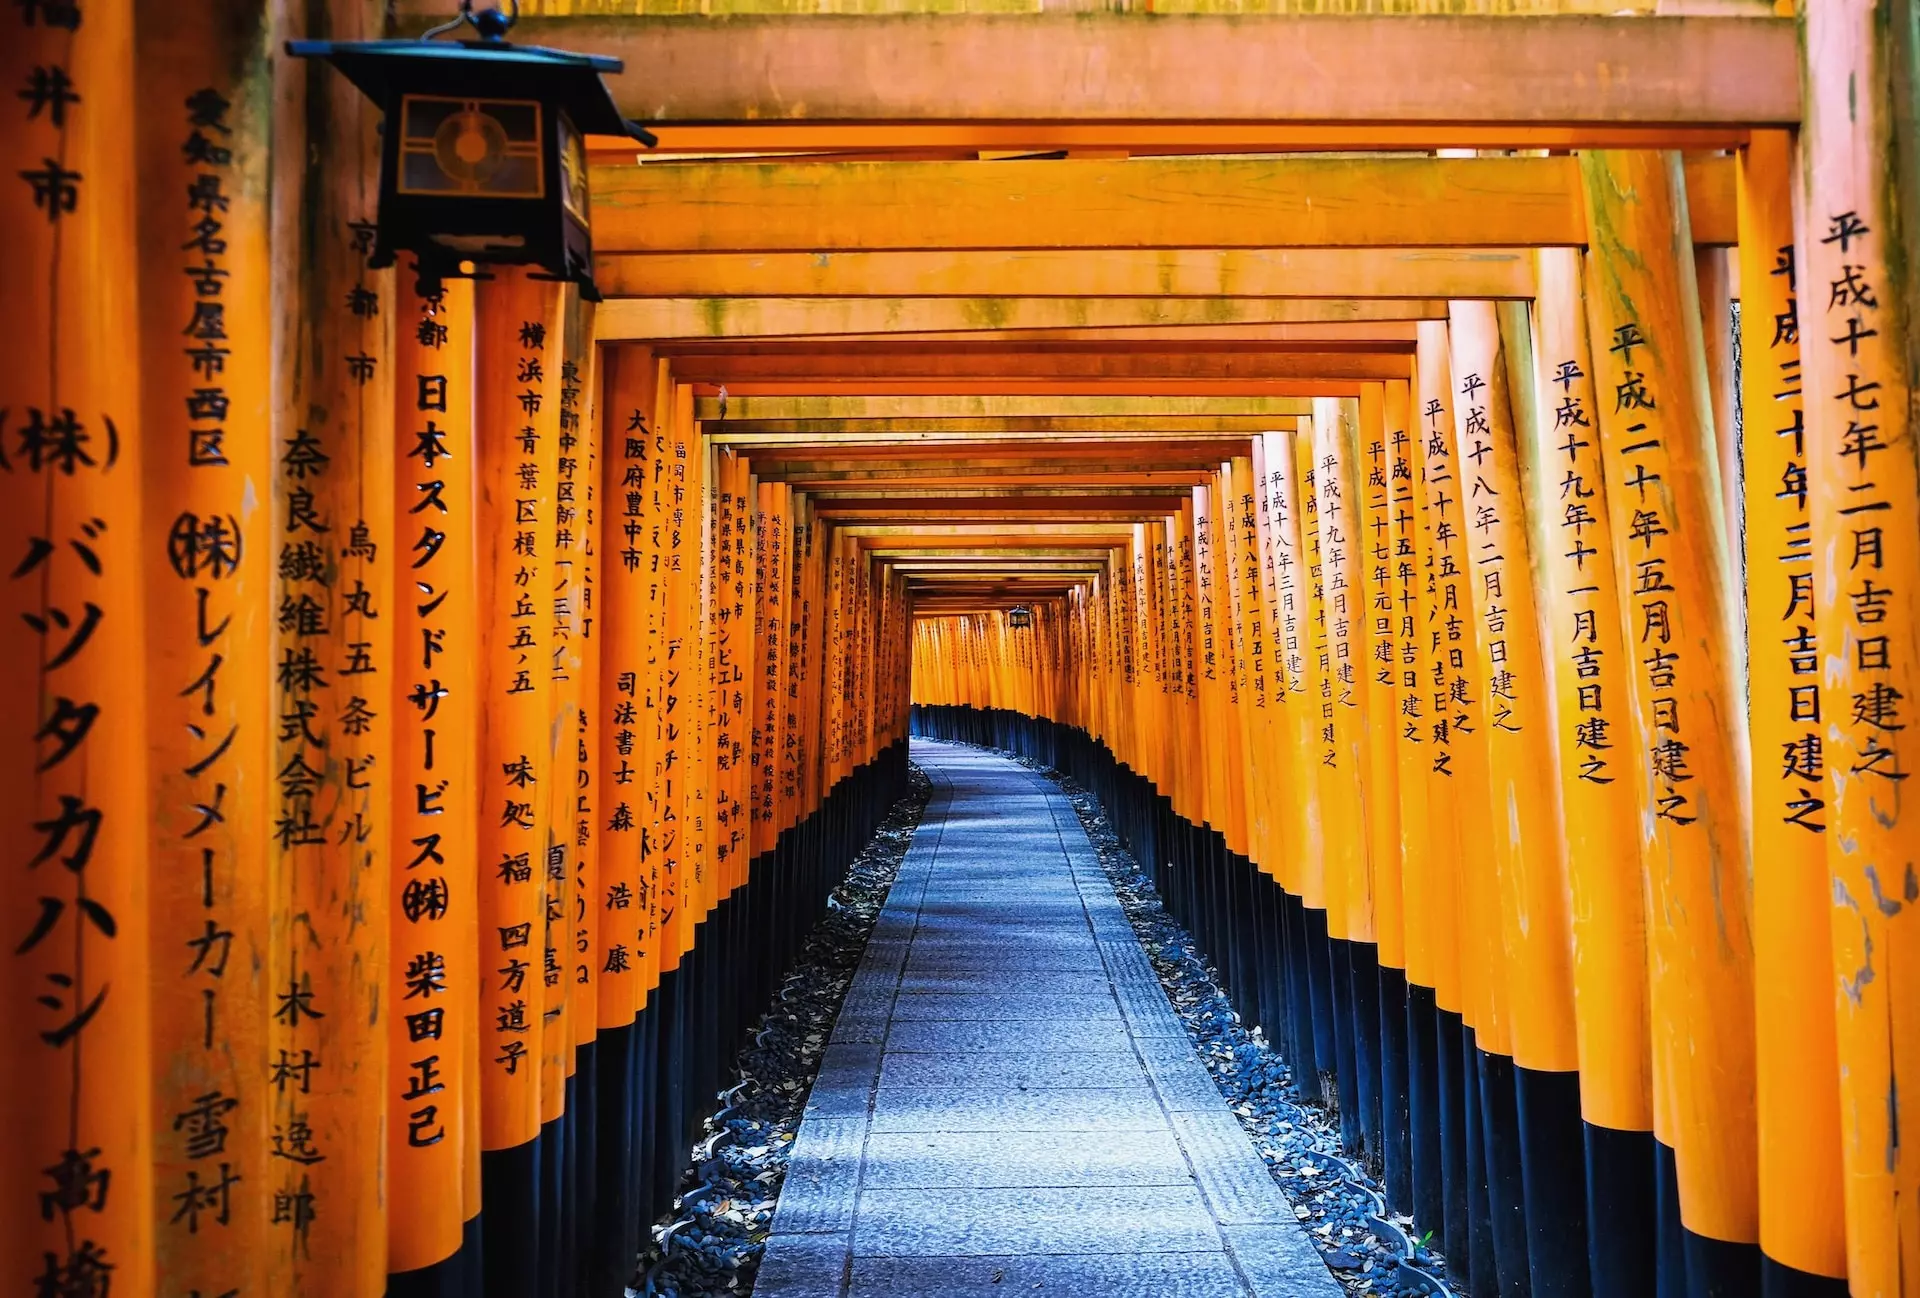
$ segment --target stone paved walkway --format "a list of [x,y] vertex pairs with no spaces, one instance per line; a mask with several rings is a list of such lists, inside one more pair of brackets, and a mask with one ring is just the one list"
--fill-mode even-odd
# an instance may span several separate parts
[[1072,808],[1052,784],[1015,763],[965,746],[914,740],[913,757],[933,779],[934,793],[840,1014],[801,1126],[755,1293],[760,1298],[865,1298],[869,1295],[1136,1295],[1154,1298],[1330,1298],[1341,1293],[1191,1047],[1121,909]]

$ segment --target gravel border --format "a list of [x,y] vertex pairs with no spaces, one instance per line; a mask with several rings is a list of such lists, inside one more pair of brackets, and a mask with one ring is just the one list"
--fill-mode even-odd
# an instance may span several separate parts
[[653,1244],[643,1256],[630,1297],[707,1298],[751,1292],[804,1109],[838,1012],[931,794],[931,782],[917,765],[909,765],[909,794],[896,804],[830,896],[827,912],[807,938],[796,966],[781,982],[775,1001],[735,1060],[734,1073],[743,1080],[723,1097],[724,1105],[706,1119],[703,1138],[682,1175],[674,1212],[653,1227]]

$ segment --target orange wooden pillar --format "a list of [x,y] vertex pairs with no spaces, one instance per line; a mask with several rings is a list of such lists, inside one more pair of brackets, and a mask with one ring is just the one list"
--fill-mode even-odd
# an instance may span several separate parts
[[[1379,971],[1378,975],[1383,1181],[1389,1200],[1406,1212],[1412,1204],[1408,1082],[1405,873],[1404,856],[1425,852],[1425,774],[1418,767],[1419,748],[1405,741],[1400,704],[1402,692],[1417,689],[1413,582],[1417,575],[1412,527],[1413,483],[1408,459],[1411,391],[1407,380],[1393,380],[1363,389],[1360,411],[1360,520],[1366,605],[1366,749],[1368,776],[1363,786],[1363,813],[1369,833]],[[1419,793],[1412,841],[1401,822],[1404,802],[1401,787],[1403,765],[1411,765]]]
[[1791,196],[1792,139],[1785,131],[1755,132],[1740,157],[1739,186],[1744,507],[1748,573],[1746,611],[1754,853],[1752,867],[1760,1240],[1765,1268],[1781,1268],[1803,1284],[1842,1280],[1847,1270],[1841,1164],[1839,1077],[1832,988],[1831,887],[1827,876],[1826,751],[1817,635],[1815,555],[1808,505],[1808,470]]
[[1272,573],[1275,658],[1277,669],[1275,697],[1282,710],[1276,742],[1290,773],[1280,814],[1282,858],[1279,877],[1286,892],[1282,919],[1287,962],[1288,1039],[1296,1080],[1306,1098],[1322,1097],[1322,1073],[1332,1071],[1332,1056],[1320,1059],[1317,1048],[1317,1006],[1308,933],[1308,910],[1324,906],[1324,873],[1318,800],[1318,754],[1315,745],[1320,701],[1310,688],[1311,626],[1293,429],[1260,434],[1268,559]]
[[[274,1251],[270,1288],[292,1296],[379,1295],[387,1276],[386,1126],[390,1108],[388,1026],[372,1009],[387,997],[394,798],[395,571],[405,559],[395,516],[394,274],[369,268],[377,193],[377,109],[341,77],[309,75],[306,86],[312,133],[306,144],[316,180],[304,194],[306,243],[288,253],[298,266],[299,347],[291,402],[276,440],[272,539],[276,568],[272,698],[277,722],[272,788],[275,918],[270,984],[273,1000],[268,1067],[276,1145],[269,1225]],[[376,16],[351,5],[336,16],[335,36],[375,35]]]
[[[1404,968],[1399,990],[1405,1059],[1406,1182],[1392,1202],[1411,1214],[1422,1229],[1441,1230],[1445,1221],[1442,1169],[1436,989],[1439,985],[1441,938],[1431,918],[1443,898],[1436,881],[1436,863],[1450,858],[1452,845],[1435,842],[1435,819],[1451,834],[1450,810],[1430,807],[1431,765],[1439,741],[1434,732],[1433,658],[1426,619],[1431,548],[1427,525],[1423,443],[1414,404],[1417,388],[1389,383],[1386,393],[1387,514],[1390,522],[1392,719],[1396,776]],[[1392,999],[1391,976],[1383,982],[1383,999]],[[1391,1018],[1390,1006],[1383,1006],[1383,1021]]]
[[551,806],[547,790],[552,774],[552,655],[553,515],[558,447],[558,368],[562,351],[561,291],[519,269],[498,268],[477,289],[478,376],[475,402],[478,445],[479,535],[495,541],[479,548],[479,591],[481,715],[478,746],[480,924],[483,1195],[488,1219],[511,1223],[484,1241],[487,1293],[532,1292],[541,1272],[539,1217],[544,1071],[546,887]]
[[480,1153],[469,1142],[469,1109],[478,1105],[478,1079],[469,1073],[478,1049],[481,968],[477,961],[479,881],[474,850],[481,809],[475,798],[479,640],[475,598],[477,525],[474,406],[475,342],[474,290],[468,281],[451,281],[433,295],[421,295],[410,267],[400,271],[396,295],[395,379],[397,542],[407,558],[392,610],[396,665],[386,709],[396,718],[390,968],[382,1012],[388,1035],[388,1173],[395,1207],[389,1218],[389,1286],[431,1285],[465,1274],[472,1257],[459,1257],[466,1225],[478,1212],[467,1200],[467,1178]]
[[750,563],[759,578],[750,612],[751,653],[747,676],[748,776],[748,831],[749,875],[754,865],[771,846],[772,788],[770,759],[777,730],[776,691],[768,679],[777,673],[780,659],[776,646],[769,646],[769,637],[778,617],[778,602],[784,588],[781,574],[770,570],[785,554],[785,544],[768,534],[775,525],[773,510],[776,484],[754,480],[748,507],[752,514]]
[[[1754,1057],[1746,730],[1736,723],[1740,685],[1730,649],[1734,612],[1716,455],[1692,285],[1693,267],[1678,156],[1600,151],[1581,155],[1592,244],[1586,272],[1600,432],[1626,633],[1634,655],[1631,725],[1623,727],[1637,751],[1650,814],[1642,818],[1641,850],[1648,873],[1656,1132],[1662,1140],[1662,1190],[1677,1195],[1687,1272],[1747,1293],[1758,1288],[1758,1213],[1752,1081]],[[1682,1261],[1661,1257],[1662,1277]]]
[[[574,566],[570,608],[578,682],[573,734],[577,766],[567,801],[572,833],[574,875],[569,914],[568,982],[576,1051],[590,1051],[598,1039],[599,911],[593,900],[600,895],[596,799],[605,782],[599,753],[602,544],[602,486],[600,473],[603,439],[594,304],[572,300],[567,320],[567,356],[562,368],[560,450],[576,462],[558,465],[556,522],[571,533]],[[581,1084],[582,1104],[592,1103],[591,1087]],[[578,1066],[586,1070],[593,1055],[582,1056]]]
[[1920,690],[1920,637],[1915,602],[1920,570],[1916,517],[1920,504],[1913,409],[1915,254],[1911,35],[1905,10],[1869,0],[1837,0],[1802,15],[1806,108],[1801,137],[1798,252],[1805,406],[1808,513],[1813,539],[1814,602],[1819,651],[1832,949],[1849,1284],[1855,1296],[1914,1298],[1920,1291],[1920,1129],[1914,1104],[1897,1100],[1920,1074],[1920,997],[1912,986],[1920,937],[1920,870],[1913,859],[1917,816],[1905,804],[1915,766],[1913,701]]
[[[682,415],[681,387],[662,378],[661,412],[664,447],[660,466],[661,560],[664,605],[654,706],[660,732],[655,793],[658,799],[660,969],[663,997],[691,945],[699,892],[694,884],[693,837],[688,821],[692,804],[686,789],[698,778],[695,765],[693,644],[698,635],[699,538],[698,477],[689,462],[697,436]],[[670,988],[677,989],[680,979],[675,976]]]
[[1317,559],[1318,618],[1322,627],[1319,800],[1323,821],[1328,898],[1332,995],[1341,1086],[1342,1137],[1348,1146],[1378,1157],[1378,1068],[1377,953],[1370,854],[1372,841],[1362,813],[1362,790],[1368,768],[1364,707],[1368,686],[1365,648],[1368,611],[1363,574],[1366,548],[1359,521],[1358,410],[1352,399],[1315,398],[1310,446],[1312,489],[1317,531],[1308,553]]
[[1623,628],[1581,279],[1581,254],[1574,250],[1542,250],[1537,254],[1538,294],[1534,320],[1538,417],[1522,429],[1521,454],[1543,618],[1556,705],[1554,717],[1568,879],[1572,900],[1573,984],[1587,1178],[1590,1281],[1597,1298],[1625,1298],[1654,1289],[1653,1130],[1645,903],[1636,827],[1643,803],[1620,717],[1632,663]]
[[[1315,770],[1315,810],[1304,892],[1307,958],[1315,1038],[1315,1059],[1325,1085],[1331,1083],[1337,1096],[1355,1094],[1351,1041],[1344,1021],[1347,1015],[1334,958],[1334,943],[1344,941],[1347,874],[1342,865],[1341,819],[1334,811],[1341,797],[1331,786],[1338,756],[1335,716],[1337,680],[1325,598],[1326,580],[1314,441],[1319,421],[1317,417],[1299,428],[1291,442],[1298,523],[1308,730],[1305,758]],[[1357,1143],[1357,1131],[1343,1124],[1342,1139],[1350,1148]]]
[[[1498,918],[1508,965],[1508,1003],[1512,1025],[1511,1079],[1505,1063],[1489,1056],[1482,1077],[1482,1106],[1488,1117],[1489,1177],[1519,1177],[1506,1193],[1524,1198],[1526,1233],[1517,1250],[1496,1231],[1502,1274],[1518,1266],[1539,1286],[1557,1292],[1580,1292],[1588,1286],[1584,1184],[1570,1172],[1583,1158],[1568,893],[1558,781],[1539,778],[1555,769],[1554,710],[1540,636],[1534,560],[1522,487],[1515,411],[1532,410],[1531,340],[1502,335],[1492,302],[1453,302],[1450,313],[1458,456],[1477,640],[1484,674],[1490,780],[1487,814],[1499,887]],[[1501,1126],[1510,1121],[1519,1143],[1509,1155],[1500,1147]],[[1507,353],[1517,349],[1525,363],[1516,383],[1509,373]]]
[[272,563],[268,518],[259,511],[272,474],[272,357],[267,195],[271,133],[265,107],[265,6],[243,3],[187,8],[138,5],[137,130],[140,173],[140,370],[114,379],[143,397],[146,635],[151,806],[150,972],[145,985],[153,1018],[154,1231],[162,1291],[259,1290],[266,1285],[273,1157],[266,1079],[269,996],[268,768],[274,721],[268,705]]
[[1453,385],[1446,326],[1442,322],[1421,323],[1418,334],[1419,422],[1430,556],[1424,613],[1430,670],[1432,758],[1429,774],[1433,912],[1428,927],[1436,936],[1436,1067],[1444,1196],[1442,1232],[1450,1262],[1478,1288],[1497,1283],[1478,1131],[1477,1068],[1474,1053],[1477,1031],[1487,1025],[1482,986],[1488,972],[1474,900],[1473,877],[1482,867],[1482,823],[1472,810],[1487,805],[1483,709],[1477,683],[1480,667],[1473,643],[1471,573],[1465,554],[1462,490],[1453,447]]
[[659,568],[657,494],[664,442],[655,421],[659,365],[648,348],[620,345],[601,349],[602,420],[600,556],[596,570],[594,635],[599,657],[589,745],[598,750],[597,783],[588,792],[594,818],[597,885],[587,897],[594,920],[593,963],[597,1006],[595,1240],[583,1262],[590,1284],[605,1288],[628,1282],[653,1205],[644,1162],[649,1029],[648,1002],[655,960],[651,904],[654,876],[652,737],[656,726],[652,671],[658,651]]
[[[131,6],[113,2],[77,7],[18,8],[1,19],[0,69],[20,100],[0,145],[9,182],[0,201],[0,297],[19,326],[1,388],[0,541],[8,574],[4,623],[5,704],[0,709],[11,883],[4,906],[11,981],[0,1023],[0,1101],[17,1127],[0,1155],[0,1276],[18,1293],[112,1292],[142,1298],[155,1292],[154,1085],[148,998],[150,841],[144,656],[143,559],[165,552],[165,527],[142,529],[143,428],[138,364],[124,334],[136,319],[135,160],[127,124],[134,114]],[[206,1231],[214,1235],[222,1201],[246,1218],[257,1205],[233,1194],[217,1158],[203,1168]],[[170,961],[169,978],[184,981],[192,932],[152,931]],[[168,684],[190,650],[184,642],[168,652],[153,687],[171,696],[194,678]],[[175,840],[194,824],[183,806],[167,818]],[[169,573],[169,605],[196,598]],[[184,454],[185,438],[173,438],[166,453]],[[188,1189],[181,1173],[164,1193]]]

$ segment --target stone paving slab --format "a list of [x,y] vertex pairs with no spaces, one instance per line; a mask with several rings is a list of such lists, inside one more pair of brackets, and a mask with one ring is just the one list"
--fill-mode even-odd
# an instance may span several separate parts
[[894,1006],[894,1021],[990,1019],[994,1020],[1049,1019],[1059,1015],[1085,1020],[1118,1021],[1120,1012],[1112,993],[1050,995],[1042,993],[986,991],[965,993],[924,993],[901,998]]
[[1105,1049],[1125,1040],[1125,1029],[1117,1022],[1078,1023],[1043,1020],[1019,1020],[1015,1021],[918,1021],[896,1022],[886,1040],[890,1051],[934,1051],[965,1050],[989,1052],[1024,1052],[1038,1049]]
[[1010,1140],[998,1132],[918,1132],[874,1133],[868,1137],[864,1187],[981,1189],[986,1188],[1133,1186],[1192,1186],[1193,1176],[1177,1141],[1165,1129],[1114,1133],[1109,1139],[1089,1140],[1084,1132],[1040,1132]]
[[962,746],[914,741],[914,753],[935,791],[835,1026],[802,1124],[754,1293],[763,1298],[866,1298],[870,1295],[1149,1295],[1153,1298],[1338,1298],[1340,1291],[1195,1054],[1068,803],[1052,784],[1011,761]]
[[1022,973],[1035,974],[1060,971],[1100,973],[1103,969],[1097,948],[1089,941],[1084,946],[1043,948],[1030,946],[1023,954],[1018,946],[1001,943],[949,942],[916,946],[908,956],[906,974],[948,972],[953,970],[998,969],[1005,973],[1014,961]]
[[1195,1056],[1189,1042],[1167,1038],[1149,1038],[1136,1041],[1138,1051],[1163,1106],[1171,1115],[1186,1112],[1218,1110],[1224,1100],[1208,1071]]
[[[1006,987],[1006,972],[1000,969],[978,968],[945,972],[916,971],[904,974],[898,989],[902,997],[930,994],[962,994],[998,992]],[[1047,987],[1060,995],[1111,995],[1111,983],[1103,971],[1085,971],[1055,970],[1048,973]]]
[[848,1238],[844,1235],[785,1234],[769,1237],[756,1278],[755,1291],[765,1294],[777,1293],[783,1298],[840,1298],[846,1291],[846,1273],[848,1261]]
[[949,1189],[877,1189],[863,1191],[853,1250],[856,1256],[964,1256],[985,1254],[1202,1252],[1219,1248],[1218,1234],[1195,1190],[1175,1187],[1092,1187],[972,1189],[961,1202]]
[[1123,1049],[1099,1050],[1037,1050],[1025,1053],[923,1052],[889,1052],[882,1059],[879,1085],[883,1088],[969,1088],[989,1083],[1033,1087],[1086,1087],[1103,1085],[1116,1076],[1125,1076],[1132,1066],[1132,1053]]
[[1151,1092],[1138,1088],[1020,1088],[1016,1086],[994,1085],[943,1090],[924,1088],[891,1088],[879,1094],[873,1104],[871,1125],[874,1132],[960,1132],[967,1131],[1017,1133],[1063,1131],[1102,1133],[1122,1131],[1155,1131],[1164,1129],[1167,1119]]
[[910,1296],[917,1298],[980,1298],[984,1295],[1040,1295],[1044,1298],[1082,1298],[1149,1295],[1153,1298],[1241,1298],[1247,1292],[1227,1257],[1219,1252],[1146,1254],[1141,1256],[1055,1255],[919,1258],[856,1258],[852,1271],[855,1293]]

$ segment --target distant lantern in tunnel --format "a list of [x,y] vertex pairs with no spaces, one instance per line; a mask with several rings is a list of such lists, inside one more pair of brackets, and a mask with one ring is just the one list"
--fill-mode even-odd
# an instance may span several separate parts
[[[600,299],[593,282],[584,133],[615,134],[653,145],[655,137],[620,114],[600,74],[623,70],[621,59],[512,45],[505,38],[516,17],[491,8],[475,13],[465,0],[460,15],[416,40],[289,41],[290,55],[328,60],[383,110],[379,203],[371,267],[391,266],[402,251],[416,256],[422,288],[429,291],[468,263],[537,266],[559,280],[577,283],[588,300]],[[437,41],[435,37],[470,25],[478,39]]]
[[1030,627],[1032,620],[1031,609],[1026,606],[1014,606],[1008,610],[1009,625],[1014,628],[1021,628]]

